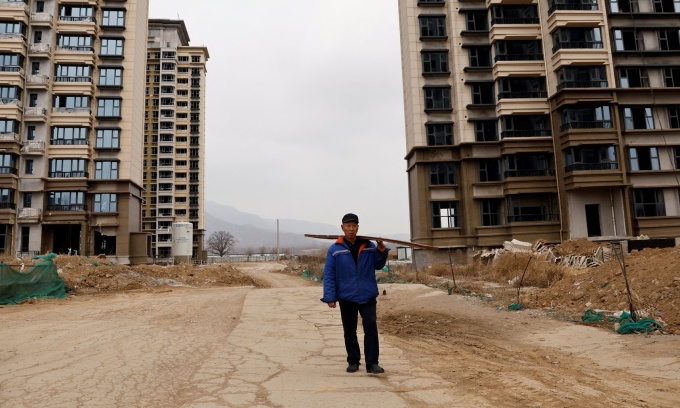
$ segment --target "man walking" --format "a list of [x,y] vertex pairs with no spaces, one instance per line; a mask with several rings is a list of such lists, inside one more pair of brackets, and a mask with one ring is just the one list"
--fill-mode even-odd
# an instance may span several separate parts
[[389,250],[382,241],[377,241],[377,245],[367,240],[357,238],[359,220],[357,215],[349,213],[343,217],[341,226],[344,236],[340,237],[330,246],[326,258],[324,270],[324,285],[322,302],[327,303],[330,308],[336,308],[336,301],[340,306],[348,364],[347,372],[353,373],[358,370],[362,358],[357,337],[358,314],[361,314],[364,333],[364,347],[366,371],[372,374],[379,374],[385,371],[379,364],[379,346],[376,309],[378,293],[375,271],[385,266]]

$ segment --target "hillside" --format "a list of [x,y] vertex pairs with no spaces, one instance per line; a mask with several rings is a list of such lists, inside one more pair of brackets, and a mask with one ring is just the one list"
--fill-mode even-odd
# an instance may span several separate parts
[[[235,252],[248,248],[258,248],[262,246],[269,248],[275,248],[277,243],[277,219],[266,219],[254,214],[241,211],[231,206],[208,201],[206,201],[205,219],[206,237],[216,231],[223,231],[230,232],[238,241]],[[341,234],[340,226],[302,220],[279,219],[279,248],[284,249],[288,248],[303,249],[327,248],[330,243],[326,240],[321,240],[303,237],[305,233],[322,234]],[[409,234],[396,234],[388,237],[403,240],[410,240]],[[362,232],[371,235],[381,235],[367,232]]]

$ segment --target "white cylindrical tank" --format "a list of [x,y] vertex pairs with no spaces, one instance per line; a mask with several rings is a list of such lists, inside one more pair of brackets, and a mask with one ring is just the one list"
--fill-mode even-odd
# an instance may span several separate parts
[[173,242],[172,253],[176,264],[183,262],[190,263],[192,256],[192,248],[193,242],[192,238],[193,232],[193,227],[192,223],[186,222],[178,222],[173,224]]

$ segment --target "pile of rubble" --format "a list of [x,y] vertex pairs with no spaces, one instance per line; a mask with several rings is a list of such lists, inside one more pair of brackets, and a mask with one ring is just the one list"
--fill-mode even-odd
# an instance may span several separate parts
[[512,241],[505,241],[503,247],[480,253],[479,257],[483,262],[487,263],[495,261],[501,255],[507,253],[522,253],[531,255],[533,259],[542,260],[550,263],[572,268],[583,268],[600,266],[610,259],[614,256],[614,249],[609,245],[605,246],[601,246],[584,239],[573,242],[570,246],[582,247],[578,251],[574,251],[573,248],[566,250],[558,245],[551,245],[539,240],[533,243],[534,244],[513,239]]

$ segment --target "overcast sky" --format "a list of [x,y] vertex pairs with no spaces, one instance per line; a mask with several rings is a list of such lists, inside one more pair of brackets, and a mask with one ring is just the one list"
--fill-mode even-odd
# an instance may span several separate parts
[[206,45],[210,55],[207,68],[206,133],[206,200],[213,201],[270,219],[296,219],[339,225],[343,213],[354,212],[359,216],[363,233],[409,233],[403,106],[397,2],[392,0],[150,0],[149,18],[183,19],[193,46]]

